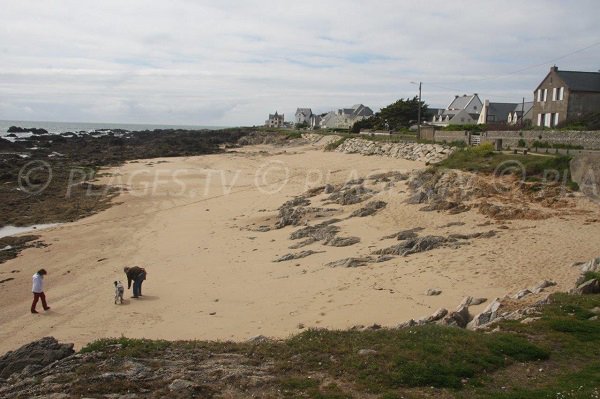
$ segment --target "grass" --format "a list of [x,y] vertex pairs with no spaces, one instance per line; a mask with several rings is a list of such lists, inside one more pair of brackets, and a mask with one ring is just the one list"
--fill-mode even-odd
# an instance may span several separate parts
[[509,173],[517,175],[525,179],[556,180],[559,182],[571,183],[571,178],[569,170],[569,163],[572,158],[568,156],[540,155],[526,155],[499,153],[493,151],[492,145],[484,144],[476,147],[470,147],[461,149],[455,152],[449,157],[437,165],[438,168],[442,168],[457,169],[474,172],[479,172],[488,174],[495,173]]
[[[309,330],[285,340],[251,343],[187,341],[175,342],[123,338],[98,340],[85,347],[81,352],[101,352],[110,358],[117,356],[144,358],[159,358],[165,351],[192,354],[198,359],[198,349],[203,353],[237,353],[248,357],[256,364],[270,363],[275,377],[274,387],[283,397],[330,398],[372,397],[379,398],[421,397],[426,394],[431,396],[469,398],[517,398],[578,397],[593,398],[600,388],[600,322],[589,319],[596,314],[590,310],[600,306],[600,295],[576,296],[565,294],[553,294],[551,304],[544,306],[540,319],[528,324],[522,324],[517,321],[500,322],[501,333],[487,333],[430,325],[400,330],[385,329],[362,331]],[[360,356],[360,349],[372,349],[375,353]],[[94,373],[94,367],[82,368],[79,373]]]

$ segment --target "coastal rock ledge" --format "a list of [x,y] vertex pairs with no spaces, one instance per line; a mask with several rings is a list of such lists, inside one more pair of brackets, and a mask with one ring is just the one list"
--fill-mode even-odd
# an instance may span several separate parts
[[377,155],[410,160],[428,163],[437,163],[445,159],[454,152],[454,149],[448,146],[436,144],[426,144],[406,142],[402,143],[394,143],[376,142],[358,138],[352,138],[345,141],[336,148],[336,152],[352,154],[357,153],[363,155]]

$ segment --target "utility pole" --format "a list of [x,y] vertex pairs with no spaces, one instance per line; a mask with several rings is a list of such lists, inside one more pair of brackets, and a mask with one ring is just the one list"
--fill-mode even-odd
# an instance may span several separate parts
[[418,133],[417,138],[420,139],[421,139],[421,94],[422,82],[419,82],[419,88],[418,107]]
[[[521,128],[525,127],[524,126],[524,121],[525,111],[524,107],[525,99],[523,96],[522,103],[522,112],[520,124]],[[517,116],[518,118],[518,113]]]

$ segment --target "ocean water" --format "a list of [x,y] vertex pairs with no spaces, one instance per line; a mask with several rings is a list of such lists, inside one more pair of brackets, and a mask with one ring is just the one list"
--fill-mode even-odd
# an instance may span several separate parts
[[[57,122],[33,121],[22,121],[0,120],[0,137],[8,134],[7,130],[12,126],[16,126],[26,128],[41,128],[45,129],[50,133],[80,132],[82,131],[89,132],[102,129],[122,129],[132,131],[162,129],[188,129],[192,130],[201,129],[223,129],[227,127],[221,126],[183,125],[167,125],[145,124],[102,123]],[[22,134],[16,134],[20,137],[26,137]]]

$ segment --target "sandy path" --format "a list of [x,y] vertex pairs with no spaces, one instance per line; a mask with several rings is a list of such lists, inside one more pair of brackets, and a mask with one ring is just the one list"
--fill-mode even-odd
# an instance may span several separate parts
[[[359,236],[362,242],[351,247],[337,248],[314,244],[306,248],[324,252],[294,261],[273,263],[274,258],[289,253],[291,227],[262,233],[246,229],[261,225],[284,202],[319,181],[335,183],[382,170],[409,170],[424,166],[419,163],[388,158],[326,153],[309,146],[282,150],[269,147],[249,147],[237,153],[133,162],[114,170],[104,179],[130,188],[116,200],[121,203],[100,214],[41,233],[48,248],[29,249],[19,257],[0,266],[0,278],[16,277],[0,286],[0,354],[48,334],[80,346],[98,337],[122,336],[173,339],[246,339],[258,335],[285,337],[300,331],[298,326],[340,328],[377,323],[389,327],[411,318],[429,315],[439,307],[454,308],[466,294],[491,298],[518,290],[545,278],[557,280],[559,289],[569,289],[577,272],[568,266],[574,261],[599,256],[595,239],[600,233],[600,223],[582,225],[588,214],[539,221],[514,221],[495,238],[476,240],[458,250],[441,249],[355,269],[327,268],[323,264],[350,256],[359,256],[393,244],[393,240],[379,241],[382,236],[407,228],[424,227],[427,234],[467,233],[491,230],[494,226],[476,226],[487,220],[473,211],[458,215],[416,211],[420,206],[404,205],[403,186],[378,196],[390,205],[373,217],[347,219],[340,224],[343,236]],[[149,274],[143,288],[144,296],[142,300],[128,299],[122,307],[113,304],[113,280],[124,280],[123,265],[144,265]],[[31,275],[43,265],[49,272],[46,291],[52,311],[37,315],[29,314]],[[440,288],[443,294],[432,298],[423,294],[429,288]],[[447,228],[438,227],[458,220],[465,225]],[[347,213],[361,205],[345,207]]]

